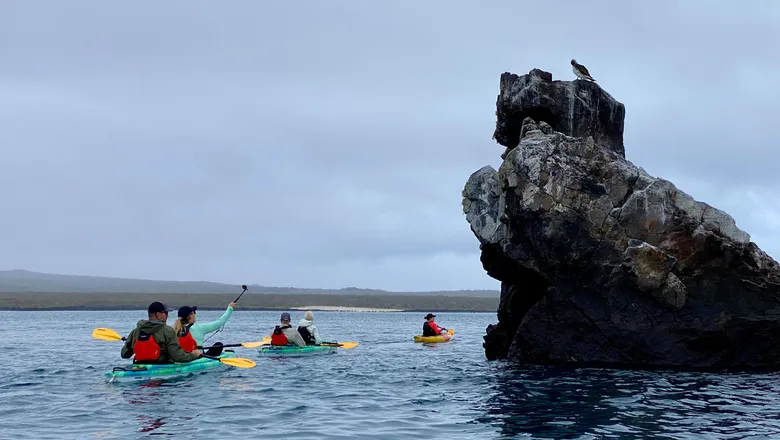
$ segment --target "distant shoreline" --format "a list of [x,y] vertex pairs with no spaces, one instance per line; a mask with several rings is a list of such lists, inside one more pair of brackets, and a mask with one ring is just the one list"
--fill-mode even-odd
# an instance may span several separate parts
[[[288,310],[383,312],[495,312],[498,306],[499,298],[452,296],[366,295],[290,294],[251,294],[247,292],[238,303],[237,310],[273,311]],[[177,308],[183,305],[196,305],[203,310],[224,310],[231,301],[235,300],[238,294],[130,293],[123,294],[111,293],[59,293],[25,292],[16,293],[0,292],[0,311],[58,311],[143,310],[153,301],[162,301],[172,308]]]

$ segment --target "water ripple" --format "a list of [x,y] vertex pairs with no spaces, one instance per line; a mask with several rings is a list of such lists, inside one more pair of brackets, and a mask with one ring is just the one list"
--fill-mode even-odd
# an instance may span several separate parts
[[[376,439],[434,438],[633,439],[741,439],[780,438],[780,388],[775,375],[671,373],[529,367],[520,368],[501,362],[485,362],[480,337],[494,314],[438,314],[444,326],[456,328],[456,338],[451,343],[427,346],[410,342],[422,321],[420,314],[315,313],[321,329],[329,338],[361,341],[359,347],[328,356],[297,359],[260,359],[253,350],[237,349],[238,354],[257,361],[257,367],[250,370],[233,369],[170,381],[145,384],[106,384],[102,372],[121,362],[118,356],[120,344],[96,341],[89,336],[93,327],[109,327],[125,333],[141,313],[121,312],[0,312],[4,325],[3,339],[11,341],[30,337],[29,322],[48,322],[46,331],[66,335],[73,340],[34,347],[20,345],[12,352],[0,351],[4,373],[0,378],[0,419],[4,420],[3,435],[12,438],[55,439],[85,438],[106,439],[156,436],[181,438],[264,437],[280,436],[290,439],[345,439],[369,437]],[[277,318],[276,313],[237,311],[217,340],[233,342],[257,340],[268,332]],[[219,312],[204,312],[201,319],[219,316]],[[84,348],[75,354],[72,346]]]

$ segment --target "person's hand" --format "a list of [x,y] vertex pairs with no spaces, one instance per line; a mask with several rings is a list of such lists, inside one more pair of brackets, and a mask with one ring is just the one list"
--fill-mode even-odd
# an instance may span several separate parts
[[199,357],[203,355],[203,351],[199,349],[197,349],[192,352],[197,355]]
[[236,308],[236,302],[231,302],[228,306],[234,309]]

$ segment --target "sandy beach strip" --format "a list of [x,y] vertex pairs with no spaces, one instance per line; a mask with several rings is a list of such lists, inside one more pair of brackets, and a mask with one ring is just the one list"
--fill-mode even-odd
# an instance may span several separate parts
[[292,310],[300,310],[323,311],[334,311],[357,312],[401,312],[405,310],[401,309],[377,308],[354,307],[334,306],[307,306],[305,307],[291,307]]

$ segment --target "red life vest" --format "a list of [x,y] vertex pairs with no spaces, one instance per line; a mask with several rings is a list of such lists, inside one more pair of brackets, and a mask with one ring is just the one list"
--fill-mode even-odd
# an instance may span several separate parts
[[435,333],[436,335],[440,335],[442,333],[441,329],[439,329],[438,325],[434,322],[429,322],[428,324]]
[[152,334],[149,334],[139,331],[139,334],[133,346],[135,362],[148,361],[156,361],[159,359],[161,352],[160,347],[154,338]]
[[191,352],[197,349],[197,343],[189,330],[190,325],[184,328],[184,335],[178,337],[179,343],[183,350],[187,352]]
[[288,339],[282,330],[281,326],[276,326],[272,334],[271,339],[271,345],[280,346],[288,345]]

